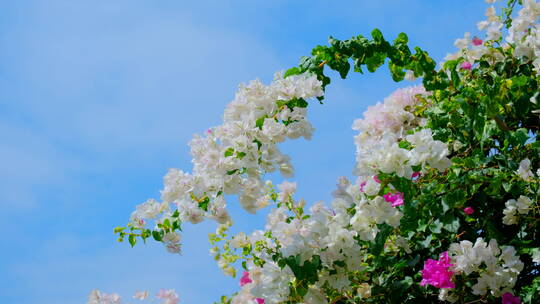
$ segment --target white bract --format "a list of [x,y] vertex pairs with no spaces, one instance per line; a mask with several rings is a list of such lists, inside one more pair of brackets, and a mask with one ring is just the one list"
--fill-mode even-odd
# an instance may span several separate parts
[[517,200],[512,199],[508,200],[505,204],[505,208],[503,211],[504,215],[503,220],[504,225],[516,225],[519,219],[519,214],[526,215],[529,211],[533,203],[531,199],[525,196],[521,195]]
[[469,241],[462,241],[458,243],[451,244],[449,251],[449,255],[454,265],[453,269],[457,275],[471,275],[473,272],[479,275],[476,284],[472,286],[473,293],[477,295],[483,295],[488,292],[497,297],[506,292],[510,292],[517,281],[517,277],[525,265],[520,260],[514,248],[510,246],[499,247],[495,239],[490,240],[489,244],[485,242],[482,238],[478,238],[474,244]]

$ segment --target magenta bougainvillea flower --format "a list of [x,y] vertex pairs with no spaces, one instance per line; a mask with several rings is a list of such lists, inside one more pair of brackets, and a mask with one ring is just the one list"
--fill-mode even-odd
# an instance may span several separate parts
[[475,37],[472,39],[472,43],[475,47],[476,46],[482,45],[483,41],[484,40],[477,38],[479,37]]
[[364,183],[363,181],[360,185],[360,191],[363,192],[364,192],[365,185],[368,183],[364,181]]
[[245,285],[254,282],[250,279],[249,274],[249,273],[250,272],[244,271],[242,276],[240,280],[240,286],[244,286]]
[[448,269],[454,265],[450,263],[450,259],[447,251],[440,254],[439,260],[428,259],[424,264],[424,268],[421,272],[422,276],[421,286],[428,284],[438,288],[455,288],[455,285],[452,279],[454,272]]
[[472,68],[472,64],[469,62],[466,61],[461,64],[461,68],[465,70],[471,70]]
[[383,196],[387,202],[391,203],[392,207],[395,207],[400,206],[404,204],[404,198],[403,193],[399,192],[393,193],[389,192]]
[[474,213],[474,209],[471,207],[469,206],[463,209],[463,211],[468,215],[470,215]]
[[502,299],[502,304],[521,304],[521,301],[519,297],[515,296],[508,292],[507,292],[503,294]]

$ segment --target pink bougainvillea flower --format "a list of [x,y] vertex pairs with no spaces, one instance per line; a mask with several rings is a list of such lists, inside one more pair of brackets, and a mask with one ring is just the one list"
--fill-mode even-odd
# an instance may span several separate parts
[[366,183],[365,181],[361,183],[360,186],[360,191],[363,192],[364,192],[364,188],[367,183],[367,181]]
[[463,209],[463,211],[468,215],[470,215],[474,213],[474,209],[471,207],[469,206]]
[[455,288],[455,285],[452,279],[454,272],[450,271],[449,268],[454,265],[450,263],[450,259],[447,251],[440,254],[439,260],[428,259],[424,264],[424,268],[421,272],[422,276],[421,286],[428,284],[438,288]]
[[257,298],[254,300],[256,300],[258,304],[265,304],[265,300],[261,298]]
[[502,304],[521,304],[521,301],[519,297],[515,296],[508,292],[507,292],[503,294],[502,299]]
[[391,203],[392,207],[395,207],[400,206],[404,204],[404,198],[403,193],[399,192],[393,193],[389,192],[383,196],[387,202]]
[[482,45],[483,41],[484,40],[479,39],[478,37],[474,37],[472,40],[472,44],[475,46],[477,46]]
[[463,62],[460,67],[465,70],[470,70],[472,69],[472,65],[471,63],[466,61],[467,62]]
[[245,285],[254,282],[250,279],[249,274],[249,273],[250,272],[244,271],[242,276],[240,280],[240,286],[244,286]]
[[381,183],[381,182],[376,174],[373,178],[375,182],[380,183]]

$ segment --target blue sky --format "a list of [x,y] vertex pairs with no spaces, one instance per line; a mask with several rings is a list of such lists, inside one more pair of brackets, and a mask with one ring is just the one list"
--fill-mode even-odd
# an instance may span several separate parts
[[[97,288],[107,292],[120,292],[127,300],[135,291],[146,288],[155,293],[160,288],[176,288],[183,303],[209,303],[237,290],[238,280],[224,277],[208,253],[207,234],[215,229],[214,223],[185,226],[183,256],[169,255],[160,245],[151,243],[131,249],[127,243],[116,243],[112,228],[125,224],[134,206],[151,197],[157,197],[167,168],[174,167],[190,170],[191,166],[187,144],[192,135],[219,123],[224,107],[233,97],[237,84],[258,78],[269,81],[275,71],[289,68],[318,44],[324,44],[329,35],[342,39],[359,34],[367,35],[377,26],[391,40],[401,31],[408,33],[412,45],[419,45],[437,59],[454,50],[453,41],[467,31],[475,32],[475,24],[482,18],[486,5],[481,0],[427,0],[317,1],[313,0],[233,1],[30,0],[0,2],[0,218],[1,241],[0,262],[0,297],[3,303],[23,304],[84,303],[90,290]],[[381,72],[370,75],[354,75],[347,81],[336,80],[328,89],[325,104],[312,103],[309,116],[317,130],[312,140],[285,143],[282,148],[293,157],[299,189],[298,195],[310,201],[329,200],[337,177],[350,174],[354,161],[351,124],[365,109],[406,83],[394,84],[384,68]],[[241,211],[233,201],[232,208],[237,230],[247,232],[264,225],[264,212],[254,216]]]

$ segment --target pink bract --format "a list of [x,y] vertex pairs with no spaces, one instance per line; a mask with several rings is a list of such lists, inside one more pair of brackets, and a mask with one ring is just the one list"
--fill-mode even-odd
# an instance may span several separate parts
[[474,209],[473,208],[469,206],[469,207],[464,208],[463,211],[468,215],[470,215],[474,213]]
[[249,276],[249,272],[245,271],[244,271],[242,276],[240,280],[240,286],[243,286],[247,284],[252,283],[252,281]]
[[452,279],[454,272],[450,271],[449,268],[454,265],[450,263],[450,259],[447,252],[443,252],[440,256],[439,260],[428,259],[424,264],[424,268],[421,272],[422,276],[421,286],[428,284],[438,288],[455,288],[455,285]]
[[469,62],[464,62],[461,64],[461,68],[465,70],[471,70],[472,68],[472,64]]
[[395,207],[400,206],[404,204],[404,198],[403,193],[399,192],[393,193],[389,192],[383,196],[387,202],[391,203],[392,207]]
[[360,191],[363,192],[364,192],[364,188],[367,183],[367,181],[366,183],[365,181],[361,183],[360,186]]
[[521,304],[521,301],[519,297],[515,296],[508,292],[507,292],[503,294],[502,299],[502,304]]
[[484,40],[477,38],[479,37],[475,37],[472,39],[472,43],[475,47],[476,46],[482,45],[483,41]]

